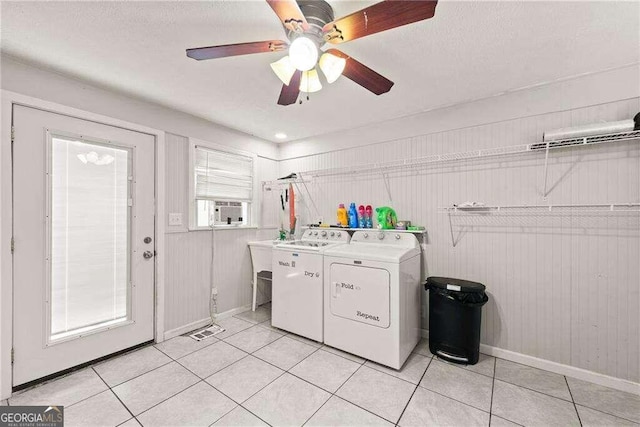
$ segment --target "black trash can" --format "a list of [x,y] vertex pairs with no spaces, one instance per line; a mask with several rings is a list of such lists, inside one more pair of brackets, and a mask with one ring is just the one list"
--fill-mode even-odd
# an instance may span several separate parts
[[445,277],[428,277],[425,287],[429,292],[429,347],[431,352],[441,358],[454,363],[463,364],[476,364],[479,357],[479,350],[482,306],[488,301],[484,285],[480,283]]

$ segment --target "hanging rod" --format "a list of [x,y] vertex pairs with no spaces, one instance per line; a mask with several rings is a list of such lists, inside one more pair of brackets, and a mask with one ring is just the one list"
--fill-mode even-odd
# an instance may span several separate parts
[[568,210],[579,209],[587,211],[607,213],[610,212],[640,212],[640,203],[616,203],[612,204],[592,204],[548,205],[515,205],[493,206],[475,206],[463,207],[459,206],[439,207],[438,211],[444,213],[494,213],[517,210],[538,210],[548,212],[552,212],[560,210]]
[[378,162],[352,166],[306,171],[302,173],[309,177],[323,177],[366,172],[372,173],[410,167],[421,166],[432,164],[470,160],[536,152],[572,147],[581,147],[603,143],[640,140],[640,131],[632,131],[603,135],[591,136],[553,141],[548,141],[526,144],[450,153],[432,155],[400,160],[384,162]]

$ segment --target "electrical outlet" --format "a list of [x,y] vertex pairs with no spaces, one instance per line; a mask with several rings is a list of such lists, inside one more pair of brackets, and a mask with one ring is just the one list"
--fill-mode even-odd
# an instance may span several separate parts
[[172,226],[181,226],[182,224],[182,213],[169,213],[169,225]]

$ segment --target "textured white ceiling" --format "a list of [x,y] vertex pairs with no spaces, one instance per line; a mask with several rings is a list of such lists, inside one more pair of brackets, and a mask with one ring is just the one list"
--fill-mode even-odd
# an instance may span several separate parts
[[[284,38],[284,33],[275,15],[264,1],[217,1],[203,2],[1,2],[1,49],[10,55],[137,96],[273,141],[276,132],[285,132],[293,140],[366,125],[546,81],[640,61],[640,2],[477,2],[440,1],[433,19],[346,43],[338,48],[396,82],[390,93],[377,97],[344,77],[311,96],[311,101],[284,107],[276,104],[281,85],[268,64],[282,57],[284,53],[272,53],[197,62],[185,56],[185,49],[191,47]],[[332,0],[337,18],[376,2]]]

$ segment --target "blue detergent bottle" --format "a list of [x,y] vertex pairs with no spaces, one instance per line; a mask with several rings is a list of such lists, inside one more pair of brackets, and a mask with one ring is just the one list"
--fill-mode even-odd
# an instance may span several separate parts
[[358,228],[358,214],[355,203],[351,202],[348,213],[349,221],[349,228]]

